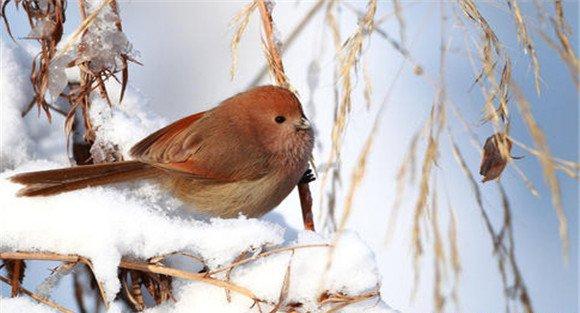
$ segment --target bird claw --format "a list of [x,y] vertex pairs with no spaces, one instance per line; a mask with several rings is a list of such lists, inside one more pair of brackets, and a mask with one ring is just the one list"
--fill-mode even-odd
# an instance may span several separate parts
[[299,184],[307,184],[317,179],[316,178],[314,175],[314,174],[311,169],[308,169],[303,175],[299,182]]

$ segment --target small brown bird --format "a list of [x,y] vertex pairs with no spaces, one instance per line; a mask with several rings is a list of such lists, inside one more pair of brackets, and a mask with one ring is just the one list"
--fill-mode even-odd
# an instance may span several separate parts
[[21,174],[11,177],[12,181],[27,186],[19,191],[19,196],[45,196],[88,187],[144,179],[153,179],[198,212],[227,218],[236,216],[240,213],[250,217],[258,217],[273,209],[288,195],[301,179],[312,180],[312,175],[307,170],[313,147],[313,133],[296,96],[284,87],[262,86],[238,94],[222,102],[213,109],[183,118],[153,133],[136,144],[129,152],[135,160],[112,163],[82,166]]

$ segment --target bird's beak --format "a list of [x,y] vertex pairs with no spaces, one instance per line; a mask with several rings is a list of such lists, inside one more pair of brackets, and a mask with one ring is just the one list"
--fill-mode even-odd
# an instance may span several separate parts
[[299,123],[295,125],[296,129],[299,130],[309,130],[311,127],[311,125],[309,121],[304,117],[302,117]]

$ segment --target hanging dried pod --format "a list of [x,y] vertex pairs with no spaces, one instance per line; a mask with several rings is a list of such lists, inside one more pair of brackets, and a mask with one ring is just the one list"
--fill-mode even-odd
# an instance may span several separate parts
[[506,167],[507,163],[511,157],[510,154],[512,146],[512,143],[505,133],[496,133],[487,138],[483,148],[483,155],[479,172],[483,177],[482,183],[484,182],[498,178]]

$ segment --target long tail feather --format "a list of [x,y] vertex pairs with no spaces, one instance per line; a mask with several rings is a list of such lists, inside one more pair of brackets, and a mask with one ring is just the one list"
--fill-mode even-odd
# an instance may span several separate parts
[[159,170],[148,164],[136,161],[121,162],[93,165],[75,167],[19,174],[11,177],[11,181],[26,185],[18,193],[19,196],[44,196],[56,194],[84,188],[91,186],[96,186],[128,181],[143,178],[153,177],[160,172]]

